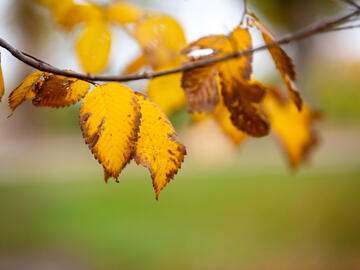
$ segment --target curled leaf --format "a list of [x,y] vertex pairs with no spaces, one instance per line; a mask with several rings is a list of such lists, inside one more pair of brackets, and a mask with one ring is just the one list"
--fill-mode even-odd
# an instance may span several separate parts
[[96,21],[86,26],[85,31],[81,35],[77,42],[76,46],[76,50],[82,67],[85,72],[94,74],[102,72],[105,68],[107,64],[109,56],[111,45],[111,34],[105,25],[101,22]]
[[[276,66],[280,73],[286,85],[289,92],[291,98],[300,111],[302,107],[302,100],[298,91],[295,84],[296,76],[295,67],[292,60],[283,49],[279,46],[275,45],[270,47],[268,49],[274,61]],[[248,22],[249,25],[257,28],[262,34],[264,40],[266,44],[271,44],[275,42],[275,38],[271,32],[254,16],[251,21]]]
[[13,90],[9,96],[9,105],[12,111],[12,112],[21,104],[25,101],[31,99],[34,106],[41,107],[45,107],[43,106],[58,108],[72,105],[78,102],[86,95],[90,88],[90,83],[73,78],[69,78],[45,72],[37,71],[28,76],[15,90]]
[[150,170],[153,181],[153,185],[156,193],[156,198],[158,198],[160,192],[174,176],[180,168],[186,154],[185,148],[178,140],[176,132],[164,113],[149,99],[140,93],[137,93],[141,110],[142,117],[136,145],[136,153],[135,157],[136,163],[142,165]]
[[273,130],[284,148],[292,168],[296,169],[300,163],[306,160],[311,151],[318,141],[317,135],[313,128],[314,122],[318,117],[318,114],[311,111],[305,103],[301,111],[299,111],[295,105],[278,91],[273,89],[267,93],[263,103],[263,107],[270,122]]
[[107,18],[109,21],[118,23],[123,24],[133,23],[139,20],[143,14],[143,13],[142,9],[135,5],[131,3],[122,2],[118,2],[110,5],[107,11]]
[[111,176],[118,180],[119,175],[124,167],[129,163],[133,156],[141,114],[138,107],[137,97],[132,90],[118,83],[110,83],[96,87],[84,99],[81,106],[80,115],[80,126],[85,140],[95,157],[104,168],[106,182]]

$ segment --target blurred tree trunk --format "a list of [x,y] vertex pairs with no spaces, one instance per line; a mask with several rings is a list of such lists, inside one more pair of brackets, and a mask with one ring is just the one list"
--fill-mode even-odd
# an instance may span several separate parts
[[[25,0],[13,0],[11,11],[12,11],[11,17],[12,27],[16,28],[18,43],[18,48],[32,55],[40,57],[42,49],[46,46],[48,38],[48,29],[45,25],[50,23],[41,12],[35,1]],[[17,118],[21,118],[17,121],[23,131],[25,126],[25,128],[33,132],[38,128],[36,128],[46,115],[38,113],[29,106],[23,106],[22,109],[17,112]],[[20,69],[17,72],[16,76],[22,80],[35,70],[26,65],[21,65]]]

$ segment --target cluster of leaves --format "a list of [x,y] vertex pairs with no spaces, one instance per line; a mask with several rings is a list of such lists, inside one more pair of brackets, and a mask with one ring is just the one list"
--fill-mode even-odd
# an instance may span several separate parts
[[[45,106],[57,108],[73,105],[82,100],[79,116],[83,136],[94,156],[103,165],[106,182],[111,176],[117,180],[122,170],[132,159],[150,170],[157,198],[160,192],[178,171],[186,153],[185,147],[179,142],[176,132],[166,116],[187,105],[190,113],[198,120],[215,119],[235,145],[239,145],[248,137],[262,137],[268,135],[271,128],[280,140],[287,153],[291,167],[296,168],[304,159],[318,139],[312,127],[314,121],[317,117],[302,100],[295,86],[295,70],[291,58],[277,45],[269,47],[269,51],[289,91],[284,92],[262,84],[252,77],[252,62],[253,58],[251,53],[225,61],[154,79],[149,82],[146,95],[138,93],[119,83],[110,83],[97,86],[90,91],[91,86],[89,82],[40,71],[36,71],[25,79],[9,96],[8,101],[12,112],[26,100],[31,100],[33,105],[39,107]],[[108,27],[110,23],[120,25],[137,41],[143,53],[127,67],[126,73],[134,73],[142,69],[157,71],[165,70],[191,64],[203,59],[215,59],[230,53],[249,51],[252,47],[252,38],[249,31],[250,27],[261,32],[265,43],[272,44],[275,39],[268,29],[253,15],[248,14],[245,21],[229,34],[207,36],[187,45],[184,31],[176,20],[169,16],[150,12],[132,4],[123,2],[115,3],[105,8],[87,2],[79,4],[71,0],[58,1],[54,0],[37,0],[49,7],[54,14],[55,21],[68,31],[81,24],[83,30],[76,44],[76,48],[83,70],[88,73],[98,73],[103,71],[107,64],[111,45],[111,33]],[[0,98],[3,93],[2,75],[0,69]],[[206,55],[196,53],[205,49],[209,51]]]
[[[264,85],[252,78],[252,53],[237,58],[184,72],[182,78],[182,86],[186,93],[189,112],[195,113],[197,119],[214,118],[236,145],[241,144],[246,137],[262,137],[268,135],[271,127],[287,153],[290,165],[295,169],[306,158],[309,151],[319,141],[312,127],[314,120],[318,118],[318,113],[312,112],[302,100],[295,85],[296,75],[292,60],[281,47],[274,45],[268,49],[281,76],[287,89],[287,93]],[[252,38],[248,29],[252,28],[260,32],[266,44],[271,44],[276,40],[271,32],[252,14],[245,16],[246,22],[238,26],[229,35],[213,35],[203,37],[190,44],[182,50],[182,54],[187,56],[190,63],[205,59],[211,59],[231,53],[252,50]],[[195,57],[196,53],[204,49],[212,51],[205,56]]]
[[118,178],[122,170],[132,159],[150,170],[157,198],[160,192],[177,172],[180,167],[186,153],[185,147],[178,141],[176,132],[164,113],[149,99],[143,94],[134,92],[129,88],[119,83],[110,83],[97,86],[89,93],[90,83],[75,79],[56,75],[40,71],[36,71],[24,80],[9,96],[9,106],[13,112],[21,103],[27,100],[32,100],[33,105],[39,107],[44,106],[58,108],[72,105],[83,99],[80,111],[80,125],[85,141],[97,160],[103,165],[106,181],[111,177]]

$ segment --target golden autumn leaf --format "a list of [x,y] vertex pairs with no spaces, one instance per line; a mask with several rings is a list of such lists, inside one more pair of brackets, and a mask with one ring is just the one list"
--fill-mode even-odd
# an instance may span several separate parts
[[0,55],[0,103],[4,94],[4,83],[2,70],[1,65],[1,52]]
[[134,4],[130,3],[122,2],[117,2],[110,5],[107,10],[107,18],[109,21],[118,23],[123,24],[133,23],[139,20],[143,14],[143,13],[142,9]]
[[[175,111],[180,109],[184,107],[186,103],[186,98],[185,93],[181,85],[181,73],[177,73],[156,78],[150,81],[148,85],[147,92],[148,96],[162,109],[165,114],[170,115]],[[156,70],[156,71],[169,70],[167,69],[178,67],[178,63],[166,65]]]
[[[252,136],[257,137],[266,136],[269,132],[269,126],[265,118],[260,109],[259,105],[262,100],[265,93],[265,88],[260,84],[249,81],[252,71],[252,53],[251,54],[215,64],[218,73],[220,78],[222,98],[225,105],[231,114],[231,121],[238,129],[243,131]],[[195,49],[198,48],[202,49],[207,48],[212,49],[214,53],[202,58],[211,58],[238,51],[250,50],[252,46],[252,41],[248,29],[239,26],[227,36],[220,35],[204,37],[192,43],[181,52],[189,54]],[[212,94],[217,93],[216,84],[212,84],[213,88],[211,90]],[[203,98],[199,94],[198,99]],[[214,78],[214,73],[210,75]]]
[[86,26],[84,31],[81,35],[77,42],[76,46],[76,50],[82,67],[85,72],[94,74],[102,72],[105,68],[107,64],[110,52],[111,44],[111,34],[105,25],[101,22],[92,22]]
[[275,90],[272,90],[267,93],[263,103],[263,107],[268,117],[272,127],[273,132],[275,133],[285,150],[292,168],[297,168],[299,164],[305,160],[310,152],[317,143],[318,139],[313,127],[314,121],[318,118],[318,114],[311,111],[305,103],[301,111],[299,111],[292,101],[288,100]]
[[81,106],[80,115],[80,126],[86,143],[89,147],[95,157],[104,168],[106,182],[111,176],[117,180],[122,170],[132,159],[135,147],[141,114],[138,107],[137,97],[131,89],[119,83],[109,83],[97,87],[90,92],[84,99]]
[[[269,51],[274,61],[276,66],[280,73],[284,81],[289,92],[291,98],[299,110],[301,110],[303,102],[295,84],[296,76],[295,67],[291,58],[287,54],[281,47],[276,45],[276,46],[269,47]],[[270,44],[274,42],[275,38],[271,32],[262,24],[260,22],[254,15],[251,21],[248,21],[248,25],[256,27],[262,34],[264,40],[266,44]]]
[[180,50],[186,46],[186,40],[184,32],[181,26],[175,19],[170,16],[153,14],[136,23],[133,35],[139,44],[147,58],[148,63],[155,69],[172,62],[179,57]]
[[99,7],[94,4],[90,3],[80,4],[75,3],[72,1],[57,1],[57,4],[53,8],[54,13],[56,22],[60,25],[66,30],[69,31],[73,29],[73,27],[81,23],[86,23],[88,24],[95,21],[102,21],[104,16],[102,11]]
[[141,123],[138,135],[138,139],[136,145],[136,153],[135,157],[136,163],[142,165],[150,170],[157,199],[161,191],[179,170],[186,154],[185,148],[178,140],[176,132],[164,113],[149,99],[140,93],[137,93],[141,110]]
[[90,83],[73,78],[50,74],[50,73],[40,71],[36,71],[29,76],[14,90],[13,90],[9,96],[9,105],[12,111],[12,112],[21,104],[25,101],[31,99],[34,106],[41,107],[45,107],[43,106],[58,108],[72,105],[78,102],[86,95],[90,88]]

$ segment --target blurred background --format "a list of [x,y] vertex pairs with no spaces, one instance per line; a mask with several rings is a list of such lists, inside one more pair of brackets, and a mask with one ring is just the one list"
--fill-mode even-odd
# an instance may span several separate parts
[[[283,154],[273,137],[247,140],[240,148],[235,148],[215,124],[190,125],[190,118],[184,110],[174,114],[171,119],[188,151],[182,169],[162,193],[159,201],[155,201],[150,175],[144,168],[130,165],[122,173],[119,184],[103,182],[103,171],[84,143],[78,125],[78,105],[63,109],[36,108],[27,103],[18,108],[13,117],[6,119],[10,112],[5,101],[0,104],[0,269],[246,269],[360,269],[360,75],[360,29],[321,35],[284,47],[296,62],[299,89],[307,103],[323,112],[323,120],[318,126],[321,139],[310,160],[296,172],[290,170]],[[81,71],[74,49],[74,44],[79,28],[67,33],[54,23],[48,10],[34,1],[26,0],[0,0],[0,36],[16,47],[59,67]],[[243,2],[239,0],[182,0],[178,1],[134,0],[134,4],[174,16],[184,28],[188,42],[205,35],[229,32],[238,24],[243,11]],[[276,35],[280,36],[337,13],[346,7],[338,1],[322,0],[251,0],[248,5]],[[138,45],[118,27],[112,29],[114,39],[109,67],[106,73],[119,75],[140,51]],[[2,66],[7,94],[19,84],[32,70],[2,49]],[[279,81],[279,77],[267,52],[260,52],[255,55],[255,76],[271,83]],[[135,89],[143,90],[145,82],[137,82],[130,85]],[[99,4],[107,4],[111,1],[94,1]]]

